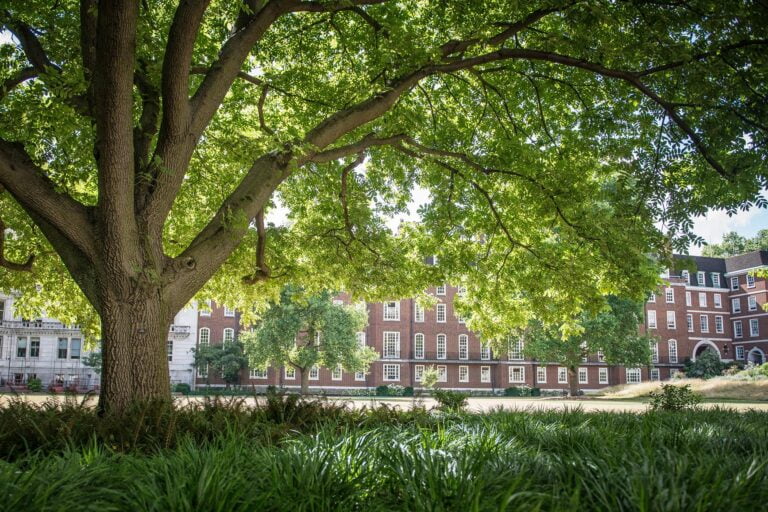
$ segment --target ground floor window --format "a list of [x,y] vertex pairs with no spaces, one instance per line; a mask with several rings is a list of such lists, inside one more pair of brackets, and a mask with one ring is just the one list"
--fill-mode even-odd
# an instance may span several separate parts
[[558,382],[559,384],[563,384],[568,383],[568,373],[567,368],[563,367],[559,367],[558,370]]
[[400,381],[400,364],[383,364],[383,375],[385,381]]
[[599,374],[598,376],[599,380],[599,384],[608,384],[608,369],[606,368],[599,368]]
[[417,382],[421,382],[422,380],[424,369],[424,365],[415,365],[414,372],[414,380]]
[[266,369],[256,368],[252,368],[250,371],[250,378],[253,379],[267,379],[268,377],[268,370]]
[[337,381],[342,380],[343,374],[343,370],[341,366],[338,366],[333,369],[331,377],[332,379]]
[[319,367],[315,366],[314,366],[310,369],[309,376],[309,380],[319,380]]
[[744,354],[744,347],[742,346],[736,346],[735,349],[736,356],[735,356],[737,360],[743,360],[745,359]]
[[365,372],[356,372],[355,375],[355,380],[358,381],[365,381]]
[[447,382],[447,367],[443,365],[439,365],[441,366],[437,366],[438,378],[438,382]]
[[546,367],[540,365],[537,369],[537,373],[536,380],[537,378],[537,383],[546,383],[547,379],[547,374]]
[[206,363],[206,365],[198,367],[197,370],[197,377],[200,378],[207,378],[208,376],[208,366]]
[[650,372],[650,379],[653,381],[659,381],[660,379],[660,370],[657,368],[652,368]]
[[481,375],[481,382],[484,383],[490,383],[491,381],[491,371],[489,366],[482,366],[480,371]]
[[459,369],[459,382],[460,382],[464,383],[469,382],[469,373],[468,366],[460,366]]
[[296,369],[292,367],[286,367],[285,370],[285,378],[291,380],[295,379],[296,377]]
[[680,371],[679,369],[671,369],[670,372],[670,379],[674,379],[679,377]]
[[579,383],[582,384],[587,384],[588,382],[588,373],[587,368],[581,366],[578,370],[578,375]]
[[640,368],[626,368],[626,382],[629,384],[642,382],[641,373]]
[[525,368],[522,366],[509,366],[508,373],[509,371],[509,383],[525,383]]

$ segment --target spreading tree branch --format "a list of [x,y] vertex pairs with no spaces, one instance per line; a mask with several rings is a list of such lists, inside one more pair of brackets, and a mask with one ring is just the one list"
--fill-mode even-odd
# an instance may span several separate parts
[[254,220],[257,231],[256,260],[256,267],[254,273],[242,278],[242,283],[250,285],[266,280],[271,276],[271,271],[266,262],[265,251],[266,250],[267,236],[264,223],[264,209],[262,208],[257,214]]
[[[10,261],[5,258],[4,247],[6,226],[1,217],[0,220],[0,266],[13,271],[18,271],[31,272],[32,270],[33,263],[36,257],[34,254],[30,255],[24,263],[17,263]],[[2,192],[2,188],[0,188],[0,192]]]

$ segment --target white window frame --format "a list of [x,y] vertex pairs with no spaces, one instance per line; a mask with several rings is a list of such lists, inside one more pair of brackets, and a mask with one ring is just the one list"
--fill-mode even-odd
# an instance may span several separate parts
[[706,287],[706,276],[705,272],[701,271],[697,272],[697,282],[698,286]]
[[740,286],[739,280],[738,276],[732,276],[730,280],[730,285],[731,283],[730,290],[735,291],[739,290]]
[[211,316],[211,307],[212,305],[211,300],[206,300],[205,302],[207,306],[207,309],[199,309],[199,314],[200,316],[209,317]]
[[699,292],[698,295],[699,306],[702,307],[708,307],[707,304],[707,296],[705,292]]
[[465,334],[461,334],[458,336],[459,358],[461,360],[465,360],[469,359],[469,337]]
[[759,336],[759,318],[753,318],[749,320],[750,332],[750,337],[754,337]]
[[416,333],[414,336],[414,359],[425,359],[425,335],[422,333]]
[[678,363],[678,358],[677,341],[672,339],[673,340],[668,340],[668,358],[670,363]]
[[459,367],[459,382],[462,383],[468,383],[469,381],[469,367],[464,365],[460,366]]
[[[235,332],[233,328],[224,328],[222,332],[222,343],[225,344],[230,342],[234,342],[235,338]],[[228,334],[231,334],[231,339],[228,339]]]
[[512,339],[512,337],[508,337],[508,359],[512,361],[520,361],[524,359],[524,341],[518,338]]
[[436,306],[436,323],[447,323],[447,305],[444,303],[438,303]]
[[284,378],[287,380],[295,380],[296,378],[296,369],[293,367],[285,367],[284,370]]
[[400,364],[384,364],[382,373],[384,381],[391,382],[396,382],[400,381]]
[[642,383],[642,372],[640,368],[625,368],[625,379],[627,384],[635,384]]
[[604,362],[605,360],[605,355],[603,350],[598,350],[597,353],[597,358],[598,362]]
[[167,340],[166,345],[166,349],[168,363],[173,361],[173,344],[174,346],[173,340]]
[[231,309],[226,306],[224,306],[224,316],[227,317],[234,317],[236,313],[236,311],[235,309]]
[[665,299],[666,303],[674,303],[674,289],[671,287],[667,287],[665,290]]
[[700,320],[699,325],[701,334],[702,333],[709,333],[709,323],[708,319],[709,319],[708,315],[701,314],[699,320]]
[[598,371],[598,383],[601,384],[608,384],[608,369],[604,367],[600,367]]
[[358,331],[356,334],[357,343],[359,348],[365,348],[367,345],[367,336],[365,331]]
[[747,273],[746,278],[747,288],[752,289],[750,288],[755,288],[756,284],[755,276],[751,274]]
[[437,382],[439,382],[443,383],[447,382],[448,378],[447,366],[443,365],[439,365],[435,368],[437,368],[438,378]]
[[485,361],[486,360],[490,360],[491,358],[491,348],[488,346],[482,345],[481,348],[480,359]]
[[206,346],[210,345],[210,332],[211,334],[210,328],[206,327],[199,328],[198,341],[198,346]]
[[546,383],[547,381],[547,370],[546,366],[538,366],[537,368],[536,375],[536,379],[537,383]]
[[447,359],[447,336],[444,334],[437,334],[436,339],[436,359]]
[[650,303],[656,303],[656,294],[653,292],[651,292],[648,298],[647,302]]
[[735,356],[737,360],[744,360],[745,358],[745,353],[744,346],[738,344],[735,348]]
[[383,304],[383,321],[400,321],[400,301],[385,301]]
[[653,381],[660,381],[660,370],[657,368],[651,368],[650,373],[650,380]]
[[568,382],[568,372],[567,368],[563,367],[558,367],[557,380],[558,384],[567,384]]
[[491,367],[489,366],[481,366],[480,371],[480,382],[483,383],[490,383],[491,381]]
[[366,373],[363,371],[357,371],[359,372],[355,372],[354,380],[357,381],[365,381],[366,379]]
[[652,358],[651,359],[653,363],[658,363],[659,361],[659,348],[658,343],[652,343],[651,346],[651,354]]
[[512,365],[508,367],[508,378],[509,383],[525,383],[525,366]]
[[331,375],[331,380],[334,381],[341,381],[343,378],[343,368],[340,366],[342,365],[338,365],[332,370]]
[[752,296],[748,296],[748,311],[757,311],[758,307],[757,306],[757,297],[754,295],[750,295]]
[[718,289],[721,285],[720,278],[720,274],[718,273],[711,273],[711,276],[713,287],[718,287]]
[[667,311],[667,328],[670,329],[676,329],[676,315],[675,311]]
[[319,380],[319,368],[316,364],[315,366],[311,367],[309,371],[309,380]]
[[204,379],[208,378],[208,370],[209,372],[208,364],[207,364],[203,367],[199,367],[197,368],[196,377],[199,378]]
[[578,380],[579,384],[588,384],[588,369],[585,367],[579,367],[578,370]]
[[687,286],[691,284],[689,271],[687,270],[682,270],[681,272],[681,276],[683,277],[686,282]]
[[741,320],[737,320],[733,322],[734,333],[734,337],[737,338],[743,338],[743,325]]
[[656,329],[657,327],[656,311],[654,310],[648,310],[647,313],[647,325],[648,329]]
[[724,333],[724,321],[723,316],[717,315],[715,317],[715,332],[720,334]]
[[423,374],[423,373],[425,369],[425,365],[415,365],[414,368],[414,381],[417,382],[422,382]]
[[417,302],[414,302],[414,322],[419,323],[423,323],[425,320],[425,312],[424,308],[420,306]]
[[731,301],[732,305],[731,309],[733,314],[734,313],[740,313],[741,311],[741,302],[740,298],[732,298]]
[[249,378],[252,379],[264,380],[268,378],[268,370],[259,368],[251,368],[249,372]]
[[692,314],[686,314],[687,331],[690,332],[694,332],[695,330],[693,316]]
[[447,288],[446,284],[442,284],[437,286],[436,287],[436,295],[445,296],[447,292]]
[[692,306],[692,294],[690,291],[686,291],[685,294],[685,300],[687,308]]
[[386,359],[400,359],[400,350],[401,346],[400,341],[400,331],[383,331],[382,336],[382,357]]
[[713,295],[713,299],[714,307],[717,308],[722,308],[722,298],[721,294],[717,293]]

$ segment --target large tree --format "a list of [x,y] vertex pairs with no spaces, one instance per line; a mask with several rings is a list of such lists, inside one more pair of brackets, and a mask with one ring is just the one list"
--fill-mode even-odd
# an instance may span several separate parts
[[240,384],[242,370],[248,368],[248,359],[245,354],[243,344],[239,341],[232,341],[221,344],[211,345],[201,345],[194,349],[194,356],[193,367],[198,370],[202,370],[206,377],[206,379],[210,379],[212,371],[225,382],[227,388],[234,384]]
[[651,345],[655,341],[646,335],[639,332],[639,327],[642,323],[642,303],[611,296],[607,298],[608,305],[605,310],[595,315],[582,314],[578,321],[580,328],[578,332],[564,337],[560,329],[552,325],[546,326],[537,321],[531,322],[522,335],[525,357],[540,360],[541,364],[556,363],[568,369],[570,392],[572,396],[579,394],[578,367],[583,364],[583,358],[600,353],[608,365],[647,366],[651,361]]
[[302,395],[308,392],[310,371],[315,367],[323,366],[332,369],[339,367],[350,372],[368,372],[369,366],[379,356],[372,348],[359,345],[357,334],[365,329],[368,319],[367,310],[334,303],[334,295],[327,291],[307,295],[302,289],[287,285],[281,292],[279,301],[271,303],[254,329],[241,335],[251,367],[261,368],[290,366],[299,372]]
[[758,250],[768,250],[768,229],[763,229],[758,231],[754,237],[750,238],[743,237],[734,231],[725,234],[721,242],[714,244],[708,244],[703,248],[702,253],[704,256],[717,257],[726,257],[733,256],[747,252]]
[[[287,279],[315,288],[345,289],[373,299],[414,293],[430,282],[467,282],[474,323],[497,326],[500,332],[525,324],[536,311],[549,311],[546,322],[561,321],[600,303],[606,292],[640,296],[656,279],[646,256],[695,241],[689,218],[712,207],[733,209],[754,204],[765,181],[767,19],[764,5],[756,1],[539,0],[534,2],[390,0],[62,0],[2,1],[0,68],[0,201],[5,241],[0,262],[0,287],[21,291],[20,311],[41,310],[85,325],[98,316],[103,348],[102,408],[122,408],[132,399],[168,397],[166,334],[175,313],[198,294],[237,307],[275,297]],[[405,212],[414,193],[426,198],[418,225],[405,223],[393,234],[383,220]],[[288,222],[273,227],[263,220],[273,206],[287,212]],[[427,255],[438,255],[438,266],[422,265]]]

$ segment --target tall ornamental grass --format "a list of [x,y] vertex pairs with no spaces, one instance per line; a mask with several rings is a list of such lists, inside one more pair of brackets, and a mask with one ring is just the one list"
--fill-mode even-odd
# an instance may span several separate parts
[[[28,410],[26,421],[42,420],[33,438],[48,437],[50,442],[25,449],[16,446],[0,463],[1,510],[271,511],[338,511],[661,510],[755,510],[756,504],[768,503],[768,414],[760,412],[737,413],[721,409],[643,414],[563,412],[494,412],[483,415],[383,409],[363,412],[298,402],[253,410],[233,404],[212,404],[178,411],[175,426],[165,423],[149,428],[147,421],[156,419],[156,412],[145,412],[143,441],[131,446],[112,444],[102,437],[110,430],[100,423],[115,421],[81,413],[96,428],[86,442],[78,439],[72,410],[60,417],[58,432],[50,409]],[[9,446],[7,437],[23,435],[0,430],[0,438]],[[0,410],[1,427],[9,427],[5,409]],[[172,427],[174,434],[167,447],[164,438]]]

